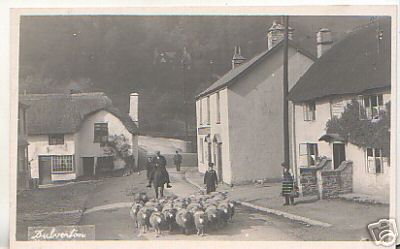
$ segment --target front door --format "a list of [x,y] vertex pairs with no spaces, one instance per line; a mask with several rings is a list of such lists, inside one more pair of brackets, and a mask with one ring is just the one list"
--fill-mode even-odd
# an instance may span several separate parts
[[83,157],[83,167],[84,175],[87,176],[92,176],[94,173],[94,157]]
[[222,144],[220,143],[218,143],[217,148],[217,160],[218,174],[219,181],[223,182],[223,177],[222,160]]
[[340,165],[342,162],[346,160],[345,149],[345,144],[338,143],[334,143],[333,146],[333,157],[334,169],[337,169]]
[[49,156],[39,156],[39,180],[40,184],[47,184],[51,183],[51,157]]

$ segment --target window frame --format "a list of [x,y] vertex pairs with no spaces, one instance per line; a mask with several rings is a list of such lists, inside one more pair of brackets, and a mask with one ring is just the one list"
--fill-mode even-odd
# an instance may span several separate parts
[[202,105],[203,103],[203,99],[200,99],[199,102],[199,124],[202,125],[203,123],[203,109]]
[[[93,128],[94,128],[94,132],[93,135],[94,135],[93,139],[93,143],[100,143],[100,145],[104,145],[107,141],[108,142],[109,131],[108,124],[107,122],[95,122]],[[104,134],[97,134],[99,131],[100,130],[96,130],[96,126],[98,126],[104,130],[99,129],[101,130],[100,131],[103,131]],[[105,127],[106,129],[103,128]],[[102,126],[104,127],[101,127]],[[105,131],[107,132],[104,132]]]
[[220,94],[219,90],[216,94],[216,110],[217,108],[216,113],[216,122],[218,125],[221,121],[220,105]]
[[[307,163],[306,167],[316,166],[316,163],[318,155],[319,155],[318,150],[318,143],[312,143],[306,142],[308,143],[299,143],[299,160],[301,156],[302,157],[306,156],[307,158]],[[300,147],[305,145],[306,147],[306,152],[305,154],[303,149]],[[313,148],[313,154],[311,154],[311,148]],[[312,160],[314,161],[314,164],[311,164]],[[312,157],[313,155],[314,157],[314,158]],[[302,152],[303,150],[303,154]]]
[[[59,174],[74,173],[75,171],[75,159],[74,155],[52,155],[51,158],[51,173],[54,174]],[[56,161],[64,162],[68,161],[67,162],[71,164],[63,167],[61,164],[61,169],[57,169],[55,168],[56,164]]]
[[[304,121],[315,121],[316,119],[316,102],[314,101],[310,101],[303,104],[303,117]],[[309,108],[312,106],[313,106],[313,108]]]
[[[359,95],[359,104],[363,109],[363,113],[359,107],[359,116],[361,120],[371,120],[379,118],[380,116],[381,111],[385,109],[384,101],[383,98],[383,94],[374,94],[370,95]],[[375,105],[373,105],[374,103],[375,101]],[[375,116],[374,114],[375,111]]]
[[210,103],[210,96],[207,96],[207,123],[206,121],[207,125],[210,125],[211,123],[211,118]]
[[48,137],[48,145],[61,145],[65,144],[65,135],[63,134],[49,134]]
[[[366,172],[372,174],[376,174],[376,175],[385,173],[384,164],[384,158],[382,155],[382,150],[380,149],[369,147],[368,146],[365,150],[365,162]],[[373,173],[370,169],[370,162],[372,161],[375,163],[374,167],[374,171]],[[376,163],[379,162],[380,168],[379,166],[380,171],[378,173],[377,170]],[[369,156],[369,149],[372,153],[372,156]],[[376,156],[378,150],[378,152],[379,156]]]

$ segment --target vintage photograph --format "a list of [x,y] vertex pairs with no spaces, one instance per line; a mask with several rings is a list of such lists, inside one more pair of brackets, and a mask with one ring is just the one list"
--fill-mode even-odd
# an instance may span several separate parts
[[393,21],[392,16],[353,15],[116,15],[19,15],[18,78],[18,154],[16,162],[16,241],[73,240],[119,240],[260,241],[361,241],[392,246],[398,234],[396,224],[390,215],[391,179],[395,165],[391,159],[391,112]]

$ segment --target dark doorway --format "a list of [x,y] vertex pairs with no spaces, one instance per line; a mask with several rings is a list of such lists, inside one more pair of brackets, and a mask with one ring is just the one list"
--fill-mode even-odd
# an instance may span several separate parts
[[85,176],[90,176],[94,175],[94,157],[83,157],[83,172]]
[[340,165],[342,162],[346,160],[345,150],[345,146],[344,144],[334,143],[333,146],[333,153],[334,165],[334,169],[337,169]]
[[48,184],[52,182],[51,179],[51,157],[49,156],[39,156],[39,183],[42,184]]

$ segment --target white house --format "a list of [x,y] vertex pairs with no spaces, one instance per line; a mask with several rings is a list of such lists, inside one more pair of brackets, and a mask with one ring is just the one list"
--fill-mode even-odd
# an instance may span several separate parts
[[[241,54],[240,47],[236,47],[232,62],[232,69],[202,92],[196,99],[198,166],[200,172],[205,172],[209,162],[213,162],[220,179],[229,184],[238,183],[259,179],[267,179],[273,181],[281,178],[282,172],[281,164],[284,160],[283,139],[283,39],[284,28],[281,24],[274,22],[267,35],[268,49],[245,62],[245,58]],[[289,39],[289,88],[291,88],[313,63],[315,58],[306,51],[300,48]],[[293,30],[290,28],[289,38],[291,39]]]
[[327,122],[334,117],[340,117],[348,104],[353,100],[365,109],[365,113],[360,113],[360,118],[367,119],[375,123],[380,117],[380,112],[385,109],[386,103],[390,101],[391,78],[390,23],[383,20],[379,24],[373,23],[349,34],[346,38],[338,42],[329,49],[332,37],[327,29],[318,34],[318,40],[325,48],[321,50],[320,57],[300,79],[289,93],[289,98],[294,104],[294,119],[293,168],[299,182],[302,183],[302,170],[318,167],[318,158],[327,157],[327,170],[338,170],[341,164],[352,161],[352,175],[350,179],[353,192],[358,193],[379,196],[389,200],[390,164],[389,158],[382,153],[382,148],[377,148],[366,146],[357,146],[343,136],[327,133]]
[[39,185],[57,181],[73,180],[83,175],[92,175],[104,170],[111,169],[118,166],[113,164],[113,159],[104,150],[104,142],[112,135],[124,135],[127,139],[137,167],[138,149],[138,97],[136,93],[130,95],[130,107],[129,114],[123,114],[113,107],[111,101],[104,93],[98,92],[94,93],[58,94],[32,94],[19,96],[29,107],[27,113],[29,152],[29,159],[32,178],[39,179]]

